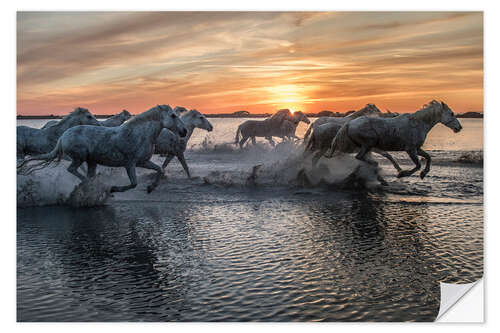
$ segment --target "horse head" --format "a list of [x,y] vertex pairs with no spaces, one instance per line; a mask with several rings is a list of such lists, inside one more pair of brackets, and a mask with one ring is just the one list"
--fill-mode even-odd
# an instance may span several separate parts
[[173,110],[174,110],[174,113],[175,111],[177,115],[181,115],[179,114],[189,111],[184,107],[180,106],[176,106]]
[[454,114],[454,112],[450,109],[448,105],[443,102],[440,103],[441,117],[439,121],[440,122],[457,133],[461,131],[462,127],[460,123]]
[[294,120],[293,116],[290,110],[288,109],[282,109],[278,111],[269,118],[270,120],[275,121],[281,124],[284,120],[288,120],[293,122]]
[[168,105],[157,105],[160,112],[160,119],[162,128],[167,128],[180,135],[180,137],[185,137],[187,134],[187,130],[183,122],[175,111]]
[[212,124],[208,121],[206,117],[198,111],[194,109],[189,111],[186,115],[186,117],[189,117],[191,124],[192,124],[197,128],[204,129],[210,132],[211,130],[212,132],[213,128]]
[[125,121],[129,119],[130,117],[131,119],[131,115],[125,108],[120,114],[124,120]]
[[306,115],[301,111],[295,111],[293,114],[294,122],[298,124],[301,120],[302,121],[307,124],[311,123],[310,122],[310,121]]
[[78,107],[74,109],[74,110],[69,116],[70,118],[74,118],[79,125],[88,125],[101,126],[100,122],[90,113],[88,109],[80,107]]

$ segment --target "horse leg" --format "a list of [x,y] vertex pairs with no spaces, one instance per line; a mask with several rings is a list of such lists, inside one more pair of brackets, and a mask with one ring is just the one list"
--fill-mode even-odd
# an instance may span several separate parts
[[96,171],[97,163],[93,162],[91,162],[87,161],[87,178],[90,178],[88,179],[95,177],[96,173]]
[[425,158],[426,160],[426,164],[424,169],[420,174],[420,178],[422,179],[427,175],[430,170],[431,160],[431,156],[426,152],[420,148],[417,150],[417,154]]
[[183,153],[182,153],[178,155],[177,156],[177,157],[184,169],[189,179],[190,178],[191,178],[190,174],[189,169],[185,160]]
[[129,178],[131,183],[130,185],[124,186],[112,186],[110,190],[111,193],[116,192],[123,192],[136,187],[137,185],[136,173],[135,166],[133,163],[132,165],[125,167]]
[[370,164],[378,167],[379,163],[372,158],[372,155],[370,150],[365,156],[365,160]]
[[71,164],[70,165],[67,169],[69,172],[76,176],[83,182],[87,180],[87,179],[85,176],[78,172],[78,169],[83,162],[84,161],[73,159]]
[[312,165],[315,166],[316,166],[318,162],[323,155],[325,151],[325,150],[321,149],[323,150],[321,150],[314,155],[312,159]]
[[397,178],[405,177],[410,176],[414,173],[421,168],[421,165],[417,155],[417,151],[415,150],[409,150],[407,152],[410,157],[415,164],[416,165],[415,168],[414,168],[410,170],[404,170],[398,173]]
[[160,167],[149,160],[148,161],[142,162],[137,164],[138,167],[149,169],[157,171],[157,175],[155,179],[152,184],[147,187],[147,192],[150,193],[158,186],[160,180],[162,175],[163,175],[163,171]]
[[275,144],[275,143],[273,139],[272,140],[272,136],[268,136],[270,137],[265,137],[274,148]]
[[398,172],[398,173],[401,172],[402,169],[401,168],[395,159],[387,152],[383,150],[376,148],[371,149],[376,153],[377,153],[383,156],[389,160],[393,165],[394,167]]
[[256,145],[256,137],[254,136],[251,137],[252,143],[254,145]]
[[164,161],[162,165],[162,169],[165,170],[165,169],[170,162],[173,158],[176,155],[170,154],[166,154],[166,159]]
[[240,149],[242,149],[244,144],[248,139],[250,137],[246,136],[243,136],[240,142],[239,143]]
[[[366,162],[373,165],[375,164],[372,163],[376,162],[372,160],[368,160],[365,158],[366,154],[371,150],[366,146],[362,146],[360,150],[356,156],[354,157],[357,159],[361,161]],[[376,164],[374,165],[376,166]]]

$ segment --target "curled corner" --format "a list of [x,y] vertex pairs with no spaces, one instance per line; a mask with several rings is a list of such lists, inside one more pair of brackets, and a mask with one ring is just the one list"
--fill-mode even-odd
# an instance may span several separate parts
[[[464,284],[458,284],[440,283],[441,296],[440,303],[440,309],[435,321],[448,321],[446,320],[442,320],[442,316],[452,307],[480,281],[482,287],[482,279],[481,279],[472,283]],[[481,303],[482,301],[482,293],[483,291],[481,287]],[[482,302],[481,304],[481,317],[482,315]],[[470,306],[477,306],[475,304]]]

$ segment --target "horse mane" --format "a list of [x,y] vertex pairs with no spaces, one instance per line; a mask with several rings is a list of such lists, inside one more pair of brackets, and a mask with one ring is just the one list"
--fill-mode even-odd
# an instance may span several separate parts
[[187,118],[192,117],[194,115],[199,114],[205,116],[202,113],[195,109],[192,109],[190,110],[186,112],[184,112],[183,116],[182,114],[182,118],[186,117]]
[[72,118],[72,116],[77,116],[75,115],[83,114],[88,112],[88,109],[86,109],[81,107],[77,107],[67,115],[62,118],[56,125],[60,125],[59,126],[64,124]]
[[347,118],[354,119],[365,115],[368,113],[373,113],[378,112],[376,113],[381,113],[381,111],[377,108],[375,104],[367,104],[366,106],[359,110],[354,112],[347,116],[345,117]]
[[442,109],[442,104],[435,100],[433,100],[427,104],[424,105],[421,109],[410,115],[411,118],[417,120],[421,121],[425,123],[433,123],[438,119],[441,117]]
[[296,124],[297,124],[301,121],[300,120],[307,116],[301,111],[295,111],[292,116],[293,121],[290,121]]
[[275,121],[274,120],[282,121],[285,119],[291,119],[292,117],[292,115],[289,109],[282,109],[278,111],[270,117],[267,119]]
[[131,118],[123,125],[128,125],[130,126],[139,124],[143,122],[154,120],[155,121],[160,121],[161,119],[160,113],[162,109],[166,108],[167,107],[171,110],[170,106],[168,105],[157,105],[157,106],[150,109]]
[[131,116],[131,115],[128,110],[124,109],[125,110],[122,110],[121,114],[125,115],[126,116]]
[[177,106],[172,110],[178,114],[187,112],[188,111],[185,107],[181,106]]

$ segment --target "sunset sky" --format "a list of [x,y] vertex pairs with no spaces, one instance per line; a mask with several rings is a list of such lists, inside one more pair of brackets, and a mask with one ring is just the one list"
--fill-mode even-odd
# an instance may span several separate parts
[[114,114],[126,109],[135,115],[157,104],[181,105],[207,113],[227,113],[242,110],[258,113],[272,112],[283,107],[312,112],[329,110],[342,112],[374,103],[382,110],[389,109],[393,112],[413,112],[432,99],[444,100],[456,112],[483,111],[483,13],[455,12],[188,12],[95,12],[51,13],[19,12],[17,18],[17,113],[26,115],[47,114],[65,114],[78,106],[86,107],[95,114]]

